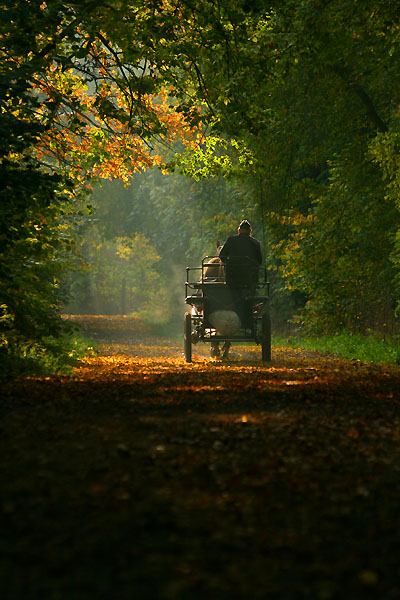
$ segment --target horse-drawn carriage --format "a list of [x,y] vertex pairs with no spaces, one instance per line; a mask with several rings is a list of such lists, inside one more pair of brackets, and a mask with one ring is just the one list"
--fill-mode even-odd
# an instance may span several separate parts
[[201,267],[186,267],[185,302],[192,308],[184,316],[184,353],[186,362],[192,362],[192,345],[200,341],[211,343],[211,356],[216,357],[220,356],[219,344],[223,343],[223,358],[227,358],[231,343],[254,342],[261,345],[262,361],[271,361],[271,327],[269,307],[269,284],[265,267],[254,266],[248,258],[232,259],[224,265],[215,256],[206,256],[202,261]]

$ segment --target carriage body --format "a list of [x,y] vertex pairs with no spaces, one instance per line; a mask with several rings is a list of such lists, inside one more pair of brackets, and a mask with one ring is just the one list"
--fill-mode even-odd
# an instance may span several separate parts
[[185,314],[184,334],[185,361],[192,362],[192,345],[201,342],[211,343],[212,348],[220,342],[228,344],[228,348],[233,343],[254,342],[262,346],[262,360],[271,360],[271,330],[269,310],[269,285],[265,267],[249,267],[249,262],[245,257],[233,265],[226,265],[217,271],[211,256],[206,256],[202,261],[201,267],[186,267],[187,274],[185,286],[185,301],[192,309]]

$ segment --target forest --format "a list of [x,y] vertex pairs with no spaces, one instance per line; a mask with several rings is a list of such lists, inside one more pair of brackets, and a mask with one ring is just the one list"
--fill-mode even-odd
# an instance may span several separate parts
[[30,346],[45,352],[58,352],[66,325],[59,315],[64,312],[133,314],[164,323],[177,318],[178,284],[184,281],[184,267],[215,251],[215,243],[234,233],[240,218],[250,219],[254,234],[261,242],[274,290],[273,308],[277,327],[297,326],[304,332],[339,331],[396,335],[400,248],[398,229],[399,201],[399,31],[394,0],[383,3],[372,0],[292,0],[285,2],[188,0],[177,3],[165,0],[74,2],[2,1],[1,72],[1,354],[7,358]]
[[[400,333],[399,329],[400,243],[400,29],[396,0],[0,0],[0,482],[0,594],[7,600],[398,600],[399,596]],[[255,338],[239,334],[222,355],[196,335],[220,326],[186,329],[207,307],[207,299],[185,295],[186,267],[195,267],[236,231],[242,219],[250,220],[253,236],[260,242],[271,291],[270,315],[268,296],[240,296]],[[227,278],[209,287],[230,292]],[[196,280],[193,291],[207,288]]]

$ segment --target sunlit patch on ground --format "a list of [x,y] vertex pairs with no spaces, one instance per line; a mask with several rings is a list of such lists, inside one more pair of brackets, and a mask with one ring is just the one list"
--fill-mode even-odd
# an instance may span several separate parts
[[[255,344],[232,344],[229,359],[224,361],[210,358],[210,344],[199,343],[194,349],[192,363],[185,363],[183,351],[183,339],[158,338],[143,331],[128,342],[119,340],[116,335],[118,322],[126,334],[125,321],[116,318],[103,329],[101,319],[89,318],[90,327],[97,327],[99,344],[95,353],[85,359],[75,371],[74,377],[82,380],[100,377],[107,379],[125,381],[157,386],[157,395],[161,400],[173,394],[176,399],[191,393],[193,398],[203,398],[213,395],[216,399],[227,401],[230,393],[241,390],[245,394],[262,394],[272,392],[286,393],[286,390],[297,390],[297,394],[306,393],[306,389],[321,393],[328,389],[339,397],[342,393],[340,388],[350,381],[364,387],[366,377],[376,374],[376,366],[297,349],[278,347],[272,347],[272,362],[266,363],[261,362],[261,348]],[[383,399],[392,397],[381,389],[378,396]],[[386,373],[397,374],[398,368],[386,368]]]

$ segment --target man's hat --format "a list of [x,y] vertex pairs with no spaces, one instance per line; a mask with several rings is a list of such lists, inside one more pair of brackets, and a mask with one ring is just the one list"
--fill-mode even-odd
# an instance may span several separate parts
[[251,230],[252,229],[250,224],[248,220],[242,220],[239,226],[239,229],[247,230]]

